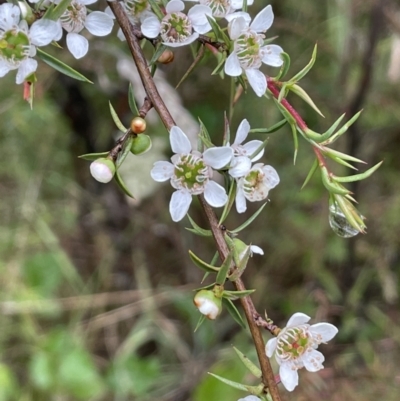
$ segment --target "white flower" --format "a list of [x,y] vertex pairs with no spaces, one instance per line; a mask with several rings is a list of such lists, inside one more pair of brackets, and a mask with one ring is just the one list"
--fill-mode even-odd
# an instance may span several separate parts
[[99,182],[103,183],[107,183],[111,181],[115,173],[116,169],[114,163],[110,159],[104,158],[99,158],[91,163],[90,168],[90,172],[93,177]]
[[182,12],[185,6],[183,2],[179,0],[171,0],[166,6],[166,14],[160,22],[155,15],[147,17],[142,21],[141,30],[144,35],[149,38],[155,38],[160,34],[163,41],[163,44],[172,47],[184,46],[193,42],[199,37],[199,34],[205,34],[212,29],[205,15],[212,16],[212,11],[208,6],[200,5],[196,5],[190,9],[187,15]]
[[259,69],[263,63],[272,66],[278,67],[282,65],[283,61],[279,55],[284,51],[280,46],[270,44],[264,45],[264,37],[263,33],[271,27],[274,17],[271,6],[269,5],[259,12],[250,25],[248,20],[242,16],[235,18],[229,23],[228,30],[230,37],[234,42],[234,50],[226,60],[224,69],[226,74],[234,77],[239,76],[244,71],[251,87],[260,98],[265,92],[267,88],[267,84],[265,76]]
[[237,185],[236,200],[235,198],[237,212],[241,213],[245,212],[247,208],[246,203],[246,199],[252,202],[266,199],[270,190],[279,184],[280,180],[278,174],[275,169],[271,166],[260,163],[256,163],[245,176],[237,180]]
[[68,49],[76,59],[81,58],[87,54],[89,45],[87,39],[79,34],[85,27],[93,36],[103,36],[107,35],[111,32],[113,25],[113,19],[104,12],[98,11],[94,11],[88,14],[86,6],[95,2],[98,0],[73,0],[61,17],[60,20],[62,26],[68,33],[66,37],[66,41]]
[[196,151],[192,151],[190,141],[179,127],[173,126],[170,132],[170,141],[172,150],[175,154],[171,159],[172,163],[165,161],[160,161],[155,163],[151,173],[152,178],[156,181],[161,182],[170,180],[171,184],[177,191],[173,193],[169,208],[172,220],[176,222],[181,220],[186,214],[190,206],[192,199],[192,195],[198,195],[204,193],[205,200],[213,207],[220,207],[225,205],[228,199],[225,189],[214,181],[211,180],[212,176],[212,168],[216,169],[220,169],[226,166],[230,161],[233,155],[233,150],[229,147],[214,147],[206,150],[203,155]]
[[261,150],[257,155],[250,159],[250,156],[254,154],[257,149],[262,145],[262,141],[258,140],[253,140],[243,145],[242,144],[247,137],[250,130],[250,126],[247,120],[245,118],[240,124],[237,130],[236,136],[234,141],[231,147],[234,152],[234,156],[230,165],[229,174],[234,178],[239,178],[244,176],[250,171],[251,167],[251,162],[257,161],[262,157],[264,153],[264,149]]
[[250,396],[247,396],[244,398],[237,400],[240,401],[261,401],[260,398],[257,397],[253,395],[248,395]]
[[200,290],[195,296],[193,301],[195,305],[201,313],[211,320],[215,320],[222,311],[222,302],[221,298],[216,297],[213,291],[207,290]]
[[[187,0],[190,1],[194,1],[198,2],[203,5],[210,7],[212,11],[212,15],[217,18],[227,18],[229,21],[231,17],[236,10],[243,8],[244,0]],[[253,0],[249,0],[246,5],[253,5]]]
[[279,374],[282,383],[288,391],[293,391],[298,384],[298,374],[297,370],[304,367],[311,372],[315,372],[323,368],[323,363],[325,359],[322,353],[316,350],[319,344],[324,343],[330,340],[337,334],[338,330],[334,325],[327,323],[319,323],[312,325],[306,324],[311,318],[303,313],[295,313],[289,320],[285,328],[279,333],[277,337],[269,340],[266,345],[266,353],[269,358],[275,353],[275,357],[280,367]]
[[59,35],[59,28],[57,22],[46,19],[35,21],[30,28],[25,20],[20,20],[21,16],[20,8],[9,3],[0,5],[0,77],[5,76],[9,71],[17,69],[16,83],[21,84],[30,75],[36,71],[37,67],[37,61],[32,58],[36,55],[36,47],[47,45]]

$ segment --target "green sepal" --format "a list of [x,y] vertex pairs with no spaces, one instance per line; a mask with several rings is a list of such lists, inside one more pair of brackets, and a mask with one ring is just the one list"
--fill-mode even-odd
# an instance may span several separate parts
[[363,173],[349,176],[345,177],[338,177],[336,176],[334,177],[335,181],[340,182],[346,182],[344,183],[359,181],[367,178],[373,174],[381,165],[384,162],[382,161],[377,164]]
[[198,257],[191,251],[189,249],[189,255],[193,263],[198,267],[207,272],[209,272],[214,273],[219,271],[219,268],[216,267],[209,264],[202,260]]
[[261,384],[257,386],[249,386],[236,382],[229,380],[217,375],[210,372],[207,373],[219,380],[225,384],[229,385],[231,387],[244,391],[248,392],[253,395],[262,395],[264,388],[264,384]]
[[347,131],[350,126],[354,124],[354,123],[359,117],[362,112],[362,110],[357,113],[348,121],[333,135],[322,144],[326,145],[330,144],[334,142],[342,135]]
[[206,17],[208,21],[211,26],[213,32],[218,42],[224,42],[228,47],[230,44],[230,40],[227,36],[223,31],[219,25],[215,20],[214,18],[209,16],[210,15],[206,15]]
[[252,373],[255,377],[260,378],[262,377],[262,372],[259,368],[258,366],[257,366],[239,350],[235,347],[233,347],[238,356],[247,369]]
[[194,229],[188,228],[185,229],[192,232],[193,232],[198,235],[206,237],[212,236],[212,234],[211,230],[207,230],[202,228],[196,224],[194,220],[189,216],[191,215],[187,215],[191,224],[193,228]]
[[41,48],[36,48],[37,53],[37,57],[56,70],[74,79],[88,83],[93,83],[83,75],[61,61],[40,49]]
[[43,18],[49,19],[55,21],[57,21],[61,16],[67,9],[71,3],[73,1],[71,0],[61,0],[55,7],[50,9],[50,10],[51,11],[47,10]]
[[225,283],[229,270],[231,266],[233,257],[232,252],[229,252],[229,253],[225,259],[218,272],[216,279],[216,284],[221,285],[221,286]]
[[231,300],[230,300],[226,298],[222,298],[222,301],[224,305],[233,318],[242,328],[246,329],[246,325],[241,315],[236,307]]
[[321,168],[320,166],[322,181],[325,187],[329,192],[334,194],[343,195],[349,194],[352,192],[345,188],[340,184],[333,181],[332,180],[326,167],[322,166]]
[[122,144],[122,148],[120,152],[119,152],[116,160],[115,163],[117,169],[121,166],[123,162],[126,158],[129,153],[130,153],[132,144],[134,140],[134,136],[132,135],[127,135]]
[[279,81],[288,73],[290,66],[291,63],[289,54],[282,52],[280,55],[283,60],[283,63],[278,74],[274,79],[275,81]]
[[236,194],[236,189],[237,183],[236,185],[236,180],[231,180],[228,196],[228,201],[225,205],[219,221],[219,225],[221,225],[225,220],[229,214],[235,200]]
[[298,85],[294,84],[290,86],[290,91],[291,91],[302,99],[311,107],[321,116],[325,119],[325,117],[315,104],[311,98],[306,92],[305,90]]
[[157,61],[159,57],[163,54],[164,51],[168,49],[168,47],[161,43],[160,43],[155,50],[155,51],[149,63],[149,66],[153,66]]
[[123,132],[126,132],[127,130],[127,128],[123,125],[113,107],[110,101],[109,100],[109,104],[110,112],[114,122],[119,130]]
[[131,82],[130,81],[128,93],[128,98],[129,106],[131,111],[134,116],[139,116],[139,112],[137,106],[133,91],[133,86]]
[[84,154],[77,157],[85,160],[94,161],[98,159],[99,158],[103,158],[108,156],[109,152],[103,152],[99,153],[94,153]]
[[194,330],[195,333],[203,323],[205,321],[206,317],[205,315],[201,314],[197,324]]
[[252,129],[248,132],[250,133],[269,134],[277,131],[284,126],[287,122],[287,120],[285,119],[283,119],[269,128],[266,128]]
[[237,234],[251,224],[258,216],[262,211],[265,206],[266,206],[267,202],[266,202],[245,222],[235,229],[231,230],[231,233]]
[[301,190],[306,186],[316,171],[317,171],[318,167],[318,161],[319,160],[315,159],[311,168],[301,188]]
[[310,71],[314,64],[316,59],[317,51],[317,43],[314,47],[311,59],[309,63],[299,72],[293,77],[291,78],[289,82],[292,83],[296,83],[299,81]]
[[134,197],[128,189],[122,179],[117,169],[114,176],[116,182],[118,185],[126,195],[134,199],[135,199]]
[[236,300],[250,295],[256,291],[255,289],[251,289],[253,290],[235,291],[228,291],[224,290],[223,295],[223,297],[232,300]]

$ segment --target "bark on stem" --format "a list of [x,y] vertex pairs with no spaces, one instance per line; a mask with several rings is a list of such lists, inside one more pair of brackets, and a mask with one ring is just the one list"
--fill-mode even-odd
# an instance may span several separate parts
[[[159,94],[148,67],[147,62],[140,46],[139,40],[135,34],[136,30],[132,25],[126,15],[121,5],[117,2],[108,2],[108,3],[116,18],[124,34],[140,76],[148,98],[159,115],[165,127],[169,130],[175,123],[170,113]],[[265,344],[259,328],[254,320],[259,316],[250,297],[241,298],[241,303],[245,313],[258,357],[263,377],[263,382],[269,389],[273,401],[281,401],[280,395],[278,390],[273,371],[265,352]],[[223,261],[228,254],[229,250],[219,227],[217,218],[213,209],[207,203],[202,196],[199,196],[200,201],[211,227],[219,254]],[[237,290],[246,290],[243,280],[239,279],[234,282]]]

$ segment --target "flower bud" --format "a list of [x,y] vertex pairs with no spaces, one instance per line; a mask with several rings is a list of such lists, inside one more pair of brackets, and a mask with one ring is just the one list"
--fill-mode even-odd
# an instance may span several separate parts
[[111,159],[105,158],[100,158],[91,163],[90,168],[90,172],[93,177],[98,181],[102,183],[107,183],[111,181],[114,175],[116,170],[115,165]]
[[144,153],[151,149],[152,144],[151,139],[148,135],[143,134],[141,135],[137,135],[133,140],[131,147],[131,152],[136,155],[139,155]]
[[167,49],[161,54],[157,61],[163,64],[167,64],[173,61],[174,59],[174,54],[171,50]]
[[195,305],[203,315],[205,315],[208,319],[215,320],[222,310],[222,302],[221,298],[216,297],[213,291],[207,290],[201,290],[195,295],[194,300]]
[[132,132],[136,134],[140,134],[144,132],[145,131],[147,126],[146,122],[143,118],[139,117],[135,117],[131,122],[131,128]]

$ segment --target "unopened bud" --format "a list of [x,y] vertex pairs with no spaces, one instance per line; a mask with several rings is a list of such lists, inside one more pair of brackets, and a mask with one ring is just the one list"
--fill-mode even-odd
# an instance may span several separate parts
[[194,296],[194,303],[201,313],[207,317],[208,319],[215,320],[222,310],[222,302],[221,298],[216,297],[213,291],[207,290],[201,290]]
[[133,133],[138,134],[145,132],[147,126],[146,122],[143,118],[139,117],[135,117],[131,122],[131,129]]
[[161,54],[157,61],[160,63],[165,64],[167,64],[173,61],[174,59],[174,53],[170,50],[167,49]]
[[136,155],[139,155],[144,153],[151,149],[152,145],[151,138],[147,135],[143,134],[141,135],[137,135],[133,140],[131,146],[131,152]]
[[107,183],[111,181],[114,175],[116,170],[115,165],[110,159],[104,158],[100,158],[91,163],[90,168],[90,172],[94,179],[102,183]]

